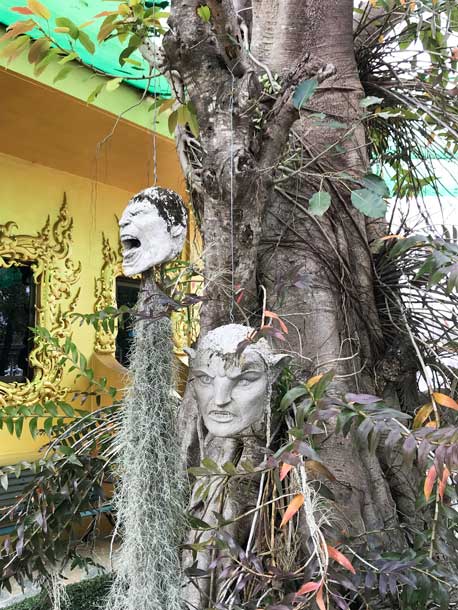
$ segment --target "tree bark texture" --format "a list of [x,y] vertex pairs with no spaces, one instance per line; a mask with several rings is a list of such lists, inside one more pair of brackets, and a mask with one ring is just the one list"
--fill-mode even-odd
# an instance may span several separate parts
[[[373,227],[351,204],[350,187],[369,170],[360,100],[364,96],[354,56],[353,0],[252,0],[252,4],[233,0],[207,0],[213,16],[208,24],[197,16],[198,0],[172,0],[170,31],[163,42],[170,68],[178,73],[196,109],[200,127],[199,164],[193,163],[184,137],[191,197],[200,217],[204,243],[206,298],[201,315],[202,333],[232,320],[258,325],[261,285],[267,290],[268,308],[281,316],[289,326],[288,342],[299,375],[303,378],[332,369],[336,371],[335,391],[376,392],[375,368],[385,349],[374,296],[374,274],[370,243]],[[320,454],[337,479],[333,486],[336,513],[349,535],[379,550],[403,547],[403,540],[395,502],[379,459],[361,448],[351,439],[330,433],[321,443]],[[195,405],[188,394],[183,410],[181,434],[188,449],[195,444]],[[298,114],[290,99],[299,82],[315,77],[321,84]],[[325,216],[313,216],[307,209],[312,194],[323,188],[332,195],[332,204]],[[265,92],[259,78],[264,75],[264,81],[273,80],[273,95]],[[240,306],[234,303],[234,290],[244,290]],[[406,504],[412,509],[413,497]]]

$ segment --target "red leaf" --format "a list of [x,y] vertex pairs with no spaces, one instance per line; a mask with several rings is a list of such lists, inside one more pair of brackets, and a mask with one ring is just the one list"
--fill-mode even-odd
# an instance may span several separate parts
[[297,596],[305,595],[308,593],[315,591],[321,587],[323,583],[319,582],[320,583],[310,581],[301,586],[299,590],[294,594]]
[[304,502],[304,494],[297,494],[292,500],[287,509],[285,513],[281,522],[280,527],[283,527],[298,511],[302,506]]
[[318,590],[316,596],[316,602],[320,610],[327,610],[326,604],[325,604],[323,596],[323,583]]
[[10,10],[20,14],[26,15],[30,15],[34,14],[33,11],[32,11],[27,7],[15,6],[17,7],[12,7]]
[[446,489],[447,482],[450,475],[450,470],[446,467],[444,467],[443,474],[441,481],[439,483],[438,491],[441,501],[443,501],[444,494]]
[[336,561],[346,569],[350,571],[351,573],[356,574],[356,571],[349,560],[339,551],[335,548],[327,544],[328,553],[330,558],[334,559]]
[[287,475],[293,467],[293,465],[285,463],[283,463],[280,470],[280,481],[283,481]]
[[278,320],[280,326],[282,330],[285,334],[288,334],[288,329],[286,325],[276,313],[266,310],[264,312],[264,316],[274,319]]
[[428,471],[426,475],[424,486],[424,495],[426,500],[428,501],[431,495],[437,475],[436,467],[433,465]]

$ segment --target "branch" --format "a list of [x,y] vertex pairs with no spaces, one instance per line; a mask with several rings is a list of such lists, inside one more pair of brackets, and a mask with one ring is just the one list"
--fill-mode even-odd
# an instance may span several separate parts
[[268,125],[263,137],[264,144],[260,162],[261,169],[266,169],[276,164],[280,158],[280,154],[288,138],[290,129],[295,121],[299,118],[299,112],[293,104],[292,99],[297,86],[304,80],[313,78],[320,83],[331,76],[335,74],[335,67],[331,64],[324,65],[313,62],[309,63],[309,56],[307,55],[301,59],[286,79],[282,90],[279,94],[275,103],[269,115]]

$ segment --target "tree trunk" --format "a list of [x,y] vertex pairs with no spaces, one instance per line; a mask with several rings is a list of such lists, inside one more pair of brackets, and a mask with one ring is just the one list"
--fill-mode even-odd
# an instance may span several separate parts
[[[257,324],[260,308],[260,286],[266,287],[268,307],[287,321],[289,345],[299,376],[304,378],[333,368],[336,372],[334,392],[377,392],[374,369],[383,349],[383,339],[375,303],[373,265],[369,241],[376,228],[350,204],[350,189],[369,169],[360,101],[363,93],[354,56],[352,0],[252,0],[252,10],[246,11],[247,3],[224,0],[208,0],[212,17],[208,24],[197,16],[198,0],[172,0],[171,29],[163,41],[170,68],[179,74],[196,109],[200,128],[199,168],[186,143],[187,135],[181,132],[192,200],[200,215],[205,247],[206,300],[201,311],[202,332],[233,320]],[[404,546],[395,504],[378,458],[338,434],[328,434],[321,444],[320,455],[338,480],[333,485],[336,515],[350,537],[376,551]],[[315,77],[321,85],[299,114],[290,101],[298,82]],[[183,410],[182,435],[188,450],[195,442],[195,405],[188,394]],[[308,201],[314,192],[325,189],[332,195],[332,205],[323,217],[308,213]],[[259,76],[281,83],[271,96],[261,86]],[[234,290],[244,290],[241,304],[234,303]]]

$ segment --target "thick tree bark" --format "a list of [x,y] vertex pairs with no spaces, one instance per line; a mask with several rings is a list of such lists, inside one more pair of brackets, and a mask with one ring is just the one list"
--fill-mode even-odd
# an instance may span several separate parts
[[[375,367],[384,345],[375,303],[373,262],[370,251],[370,231],[365,218],[351,206],[349,177],[356,181],[367,172],[368,162],[360,102],[363,94],[353,53],[353,0],[253,0],[251,17],[242,20],[247,3],[218,0],[207,1],[213,15],[208,25],[197,16],[198,0],[172,0],[171,30],[163,41],[170,67],[180,75],[197,112],[200,128],[200,170],[194,174],[190,190],[201,216],[205,250],[206,297],[201,316],[202,333],[233,319],[256,323],[260,283],[267,289],[269,308],[280,314],[289,325],[289,348],[294,355],[298,373],[302,378],[333,368],[336,372],[335,391],[376,391]],[[338,480],[332,487],[336,497],[336,513],[343,520],[348,534],[378,550],[402,547],[403,541],[395,504],[378,458],[359,448],[352,439],[330,434],[319,447],[324,461]],[[299,116],[291,103],[291,95],[298,83],[311,76],[323,81]],[[188,394],[183,410],[182,433],[186,449],[196,445],[196,407]],[[309,197],[322,187],[332,195],[332,207],[323,217],[312,216],[307,210]],[[260,86],[259,76],[266,73],[272,81],[278,75],[280,90],[269,96]],[[234,289],[244,289],[243,312],[234,302]],[[329,63],[335,67],[335,76],[330,75]],[[244,47],[248,30],[250,49]]]

